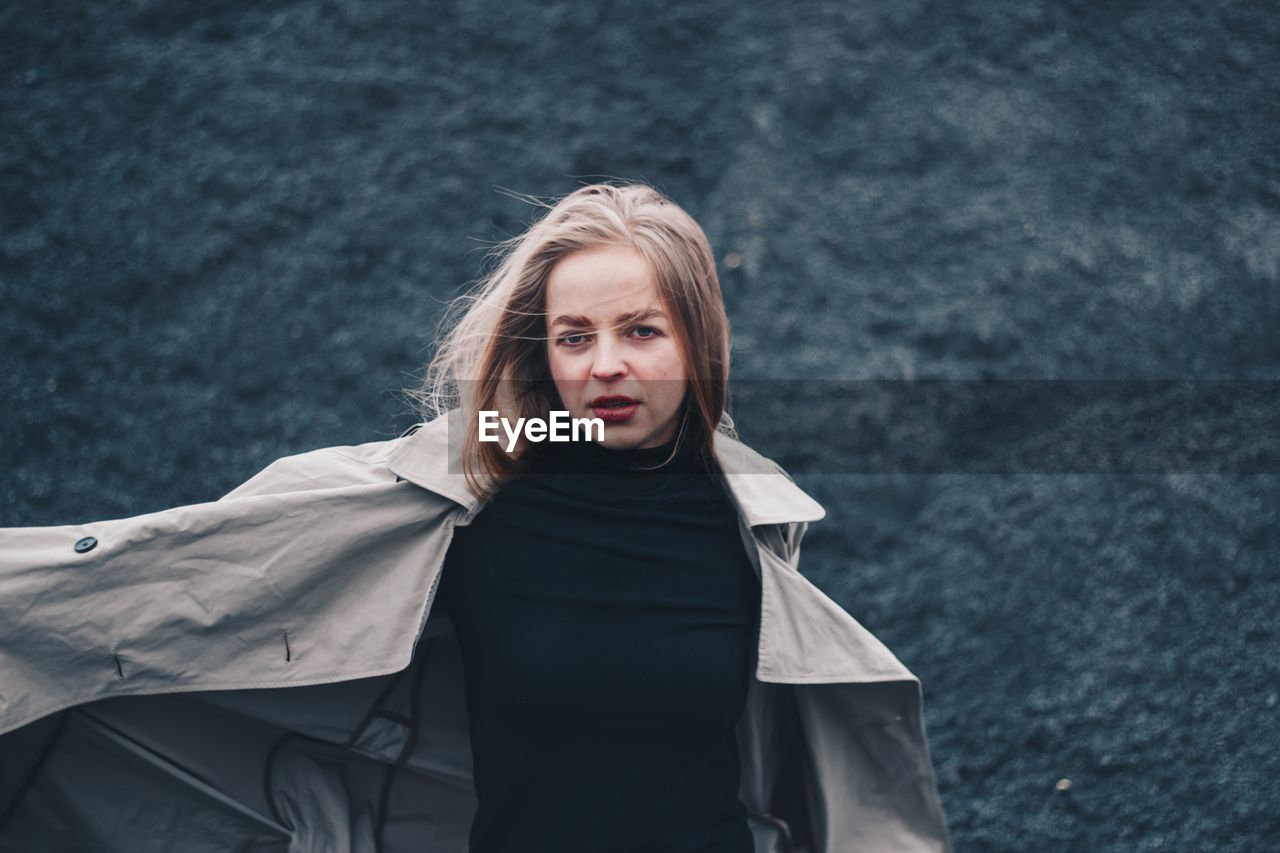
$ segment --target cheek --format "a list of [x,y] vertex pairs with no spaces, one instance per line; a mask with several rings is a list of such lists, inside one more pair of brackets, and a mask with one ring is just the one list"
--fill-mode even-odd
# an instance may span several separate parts
[[547,357],[548,368],[554,381],[557,385],[582,381],[582,360],[567,357],[564,351],[553,347],[548,350]]
[[664,407],[675,411],[686,392],[686,377],[683,363],[680,357],[678,348],[673,346],[663,348],[661,352],[652,352],[652,358],[648,363],[647,378],[658,381],[660,390],[655,398],[655,403],[660,398]]
[[549,346],[546,351],[546,358],[549,369],[554,378],[564,374],[566,370],[565,360],[557,347],[553,346]]
[[661,376],[661,378],[675,382],[685,379],[685,370],[678,348],[673,341],[662,351],[660,360],[656,366],[655,373]]

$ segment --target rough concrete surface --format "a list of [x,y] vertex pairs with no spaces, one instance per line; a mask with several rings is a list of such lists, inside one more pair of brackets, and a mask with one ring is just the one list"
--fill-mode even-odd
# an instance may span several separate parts
[[[733,327],[735,376],[767,378],[785,403],[789,383],[812,379],[1280,379],[1280,15],[1270,3],[937,2],[636,3],[143,0],[64,5],[13,0],[0,9],[0,525],[48,525],[130,515],[216,498],[281,454],[392,437],[414,421],[398,391],[414,384],[444,303],[479,274],[487,245],[518,231],[535,212],[511,193],[555,196],[600,176],[646,180],[666,191],[702,222],[716,250]],[[790,458],[787,420],[737,413],[741,435],[794,472],[830,512],[805,538],[803,570],[880,637],[924,680],[932,756],[958,851],[1265,851],[1277,844],[1280,548],[1278,467],[1124,472],[854,473],[847,458]],[[840,429],[839,400],[799,415]],[[1164,424],[1171,433],[1194,426],[1195,412]]]

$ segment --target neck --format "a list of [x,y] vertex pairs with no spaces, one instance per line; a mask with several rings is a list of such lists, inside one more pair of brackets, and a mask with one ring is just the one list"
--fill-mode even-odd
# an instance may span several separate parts
[[699,470],[699,456],[689,436],[675,437],[661,444],[650,447],[612,449],[596,442],[586,441],[579,442],[547,443],[540,446],[539,456],[554,468],[582,473],[600,473],[617,472],[641,476],[660,475],[681,472],[686,473]]

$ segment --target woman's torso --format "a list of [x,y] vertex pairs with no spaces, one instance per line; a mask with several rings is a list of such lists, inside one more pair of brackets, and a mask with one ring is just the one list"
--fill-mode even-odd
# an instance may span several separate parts
[[458,528],[447,557],[439,599],[455,623],[464,661],[478,806],[472,833],[472,853],[550,850],[752,853],[751,839],[738,793],[739,769],[734,728],[743,708],[754,662],[759,587],[740,538],[736,511],[717,477],[701,469],[687,446],[658,471],[632,471],[628,465],[662,463],[674,444],[637,451],[612,451],[597,445],[543,445],[532,470],[511,483],[466,527]]

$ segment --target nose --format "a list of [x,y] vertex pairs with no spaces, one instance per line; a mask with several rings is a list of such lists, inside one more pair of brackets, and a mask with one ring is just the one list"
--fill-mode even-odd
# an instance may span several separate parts
[[627,365],[620,352],[618,344],[606,335],[601,335],[593,352],[592,374],[593,378],[604,381],[618,378],[625,375],[627,371]]

